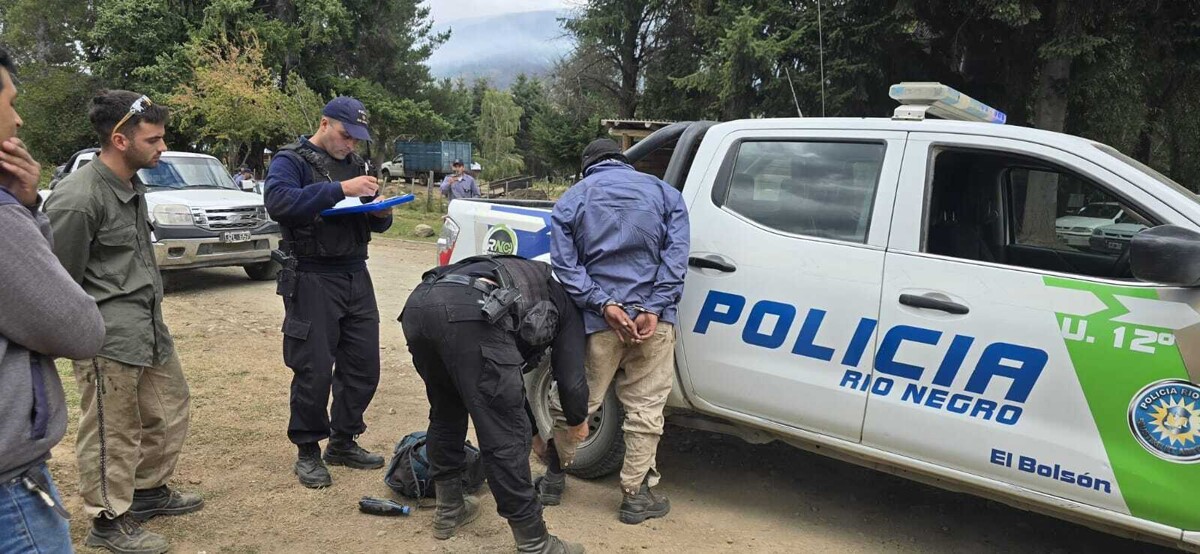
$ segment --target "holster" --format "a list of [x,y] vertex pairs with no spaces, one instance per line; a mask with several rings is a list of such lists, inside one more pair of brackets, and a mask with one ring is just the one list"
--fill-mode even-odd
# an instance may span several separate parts
[[296,268],[298,262],[296,258],[278,249],[271,250],[271,258],[282,266],[277,276],[277,286],[276,293],[281,296],[289,299],[294,297],[298,278]]

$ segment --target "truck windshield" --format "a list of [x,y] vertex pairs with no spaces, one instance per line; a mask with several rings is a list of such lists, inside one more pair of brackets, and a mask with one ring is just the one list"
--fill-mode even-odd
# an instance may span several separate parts
[[1121,161],[1154,179],[1180,192],[1193,201],[1200,202],[1200,197],[1193,191],[1157,171],[1109,146],[1101,143],[1092,143],[1097,149]]
[[179,189],[186,188],[213,188],[237,190],[222,164],[212,158],[174,157],[162,156],[158,167],[139,170],[138,174],[140,178],[148,187],[171,188]]

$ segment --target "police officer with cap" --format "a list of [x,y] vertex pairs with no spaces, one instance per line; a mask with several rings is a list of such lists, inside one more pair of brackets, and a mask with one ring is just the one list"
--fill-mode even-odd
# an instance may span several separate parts
[[427,449],[437,502],[434,524],[434,537],[445,540],[478,515],[476,499],[464,496],[461,475],[465,467],[464,443],[469,415],[479,439],[487,481],[496,501],[497,512],[509,522],[520,553],[583,553],[583,548],[548,534],[529,468],[532,429],[525,402],[523,368],[535,368],[548,346],[561,403],[572,440],[585,439],[588,391],[583,364],[585,337],[582,315],[561,285],[553,277],[549,265],[512,256],[479,256],[428,271],[408,299],[400,318],[415,368],[425,382],[430,408]]
[[[351,97],[337,97],[325,105],[317,132],[279,149],[268,170],[264,199],[269,215],[282,226],[281,256],[284,266],[278,275],[277,292],[284,300],[283,347],[284,362],[294,373],[291,389],[288,436],[299,450],[295,471],[301,484],[312,489],[330,486],[333,482],[325,463],[360,469],[382,468],[384,458],[360,448],[355,438],[366,430],[363,415],[375,393],[380,375],[379,340],[379,316],[372,283],[366,264],[370,233],[386,231],[392,224],[391,210],[323,217],[319,213],[350,197],[361,197],[365,202],[379,196],[377,179],[366,174],[366,162],[354,151],[360,141],[370,141],[367,112],[361,102]],[[319,441],[329,438],[323,461]],[[333,394],[332,411],[327,410],[331,389]]]

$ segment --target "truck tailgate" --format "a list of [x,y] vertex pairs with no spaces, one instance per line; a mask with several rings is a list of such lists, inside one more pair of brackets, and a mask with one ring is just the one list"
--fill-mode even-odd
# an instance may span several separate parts
[[508,254],[548,262],[550,246],[550,223],[551,209],[547,207],[528,207],[477,200],[455,200],[450,204],[449,217],[460,228],[451,262],[475,255],[486,254]]

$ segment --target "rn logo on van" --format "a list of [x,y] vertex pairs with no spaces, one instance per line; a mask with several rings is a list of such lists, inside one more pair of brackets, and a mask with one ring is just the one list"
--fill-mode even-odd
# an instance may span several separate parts
[[504,225],[496,225],[489,230],[485,237],[484,244],[485,253],[491,255],[515,255],[518,250],[518,240],[516,234],[508,227]]
[[[846,345],[818,341],[828,311],[810,307],[799,323],[799,332],[793,337],[791,332],[799,317],[797,306],[769,300],[760,300],[751,307],[745,318],[747,299],[737,294],[710,290],[697,318],[693,333],[706,335],[712,325],[742,326],[741,340],[746,344],[767,349],[777,349],[791,342],[791,354],[833,364],[836,358],[847,368],[839,383],[840,387],[869,393],[875,397],[898,397],[900,402],[1006,425],[1015,425],[1048,360],[1048,353],[1037,348],[1002,342],[982,343],[974,337],[963,335],[948,336],[943,331],[907,325],[896,325],[884,331],[873,361],[874,374],[857,370],[878,327],[878,320],[862,317],[851,333],[827,333],[823,336],[850,336]],[[936,368],[928,368],[899,361],[901,350],[944,347],[945,351]],[[969,354],[979,352],[964,388],[953,386]],[[982,397],[994,381],[1009,385],[1000,402]],[[774,328],[762,329],[768,317],[775,318]]]
[[1189,463],[1200,463],[1200,388],[1184,380],[1173,379],[1155,382],[1144,388],[1135,395],[1129,407],[1129,422],[1131,430],[1140,444],[1153,455],[1172,462]]

